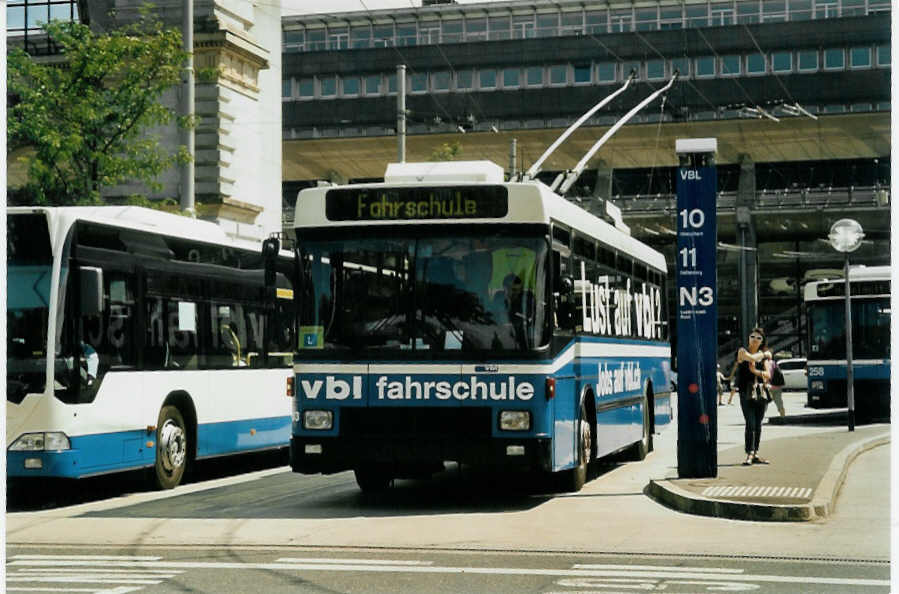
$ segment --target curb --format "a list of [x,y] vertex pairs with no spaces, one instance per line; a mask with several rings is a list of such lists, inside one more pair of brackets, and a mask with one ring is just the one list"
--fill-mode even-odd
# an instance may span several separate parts
[[816,488],[812,500],[805,504],[766,504],[712,499],[679,487],[669,480],[651,480],[647,488],[647,493],[662,504],[684,513],[738,520],[799,522],[826,519],[833,512],[833,504],[844,481],[850,465],[858,455],[875,447],[889,443],[891,433],[887,433],[862,440],[846,447],[835,456]]

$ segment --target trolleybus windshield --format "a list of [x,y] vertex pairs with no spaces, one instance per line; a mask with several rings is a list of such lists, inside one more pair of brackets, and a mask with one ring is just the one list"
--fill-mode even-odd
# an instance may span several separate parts
[[303,285],[300,349],[391,351],[413,351],[431,356],[436,353],[467,352],[525,351],[541,347],[548,342],[546,281],[547,241],[545,237],[439,234],[429,237],[396,237],[302,242],[301,254]]

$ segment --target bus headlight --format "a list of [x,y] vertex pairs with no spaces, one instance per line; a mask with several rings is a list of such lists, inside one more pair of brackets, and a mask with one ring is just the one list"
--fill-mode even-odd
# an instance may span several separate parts
[[310,430],[330,430],[333,426],[333,415],[332,411],[318,410],[307,410],[303,412],[303,428]]
[[501,411],[499,418],[500,429],[508,431],[529,431],[531,426],[530,412],[526,411]]
[[30,433],[24,434],[17,438],[9,448],[10,451],[51,451],[70,450],[71,446],[69,438],[63,432],[40,432],[38,433]]

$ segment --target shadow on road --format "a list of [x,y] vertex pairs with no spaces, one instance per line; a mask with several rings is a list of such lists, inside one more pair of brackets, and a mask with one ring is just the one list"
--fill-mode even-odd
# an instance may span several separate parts
[[[146,469],[85,478],[80,480],[64,479],[7,479],[7,512],[24,512],[58,508],[121,497],[129,494],[153,491],[150,469]],[[198,461],[193,470],[184,480],[182,484],[196,484],[244,473],[285,466],[288,462],[288,450],[284,448],[277,451],[270,451]]]
[[[364,494],[357,485],[352,472],[344,472],[332,475],[299,475],[288,470],[259,479],[116,508],[86,513],[86,517],[134,517],[220,519],[308,519],[434,515],[465,513],[501,513],[530,510],[554,498],[573,494],[560,492],[557,480],[533,474],[477,470],[450,464],[446,469],[427,480],[397,480],[385,491]],[[614,469],[617,464],[591,467],[591,480]]]

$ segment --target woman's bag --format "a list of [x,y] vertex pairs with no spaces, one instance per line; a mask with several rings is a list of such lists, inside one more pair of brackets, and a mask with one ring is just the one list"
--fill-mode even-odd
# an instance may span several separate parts
[[776,362],[772,360],[771,365],[770,373],[771,373],[770,385],[774,387],[783,387],[785,384],[785,379],[782,372]]

